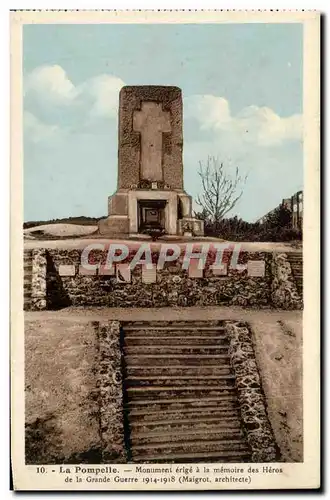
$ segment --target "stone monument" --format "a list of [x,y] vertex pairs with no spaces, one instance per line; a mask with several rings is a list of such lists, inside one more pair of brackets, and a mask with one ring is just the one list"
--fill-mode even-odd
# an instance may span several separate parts
[[108,200],[108,217],[99,222],[100,234],[109,236],[121,234],[132,236],[148,232],[151,226],[160,228],[164,234],[171,235],[190,234],[196,236],[203,236],[203,221],[192,218],[192,198],[184,191],[182,155],[183,142],[182,123],[182,93],[178,87],[168,86],[125,86],[120,90],[119,105],[118,185],[116,191]]

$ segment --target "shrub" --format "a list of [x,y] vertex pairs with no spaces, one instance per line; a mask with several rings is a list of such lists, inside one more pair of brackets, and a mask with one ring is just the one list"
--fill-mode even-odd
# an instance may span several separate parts
[[[266,222],[266,224],[250,223],[236,217],[222,220],[216,223],[212,222],[207,218],[204,219],[204,228],[206,236],[217,237],[227,240],[236,241],[275,241],[273,242],[287,241],[302,240],[302,231],[300,230],[294,229],[288,226],[289,221],[287,215],[284,211],[279,211],[271,220]],[[200,213],[195,215],[202,220],[204,214]],[[280,225],[282,220],[283,227]]]

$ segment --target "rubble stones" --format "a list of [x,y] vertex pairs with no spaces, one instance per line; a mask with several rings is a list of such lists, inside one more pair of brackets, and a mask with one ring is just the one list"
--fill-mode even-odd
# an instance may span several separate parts
[[[74,276],[60,276],[59,271],[62,266],[74,266],[78,270],[81,263],[81,250],[34,249],[33,253],[32,286],[32,308],[37,309],[55,309],[65,306],[133,307],[200,306],[208,306],[223,305],[260,308],[273,306],[283,309],[302,309],[302,299],[298,292],[286,254],[281,254],[241,252],[240,258],[243,263],[250,259],[263,259],[266,264],[265,277],[249,277],[246,270],[240,271],[229,268],[227,276],[214,275],[209,264],[205,267],[204,278],[189,277],[188,271],[182,269],[180,262],[166,264],[163,269],[157,269],[156,281],[152,283],[143,283],[141,266],[137,266],[131,273],[131,283],[118,283],[115,274],[104,277],[96,271],[95,275],[77,272]],[[95,263],[102,264],[106,257],[106,252],[95,251],[93,255]]]
[[242,423],[247,436],[247,440],[251,448],[253,462],[274,462],[278,460],[278,451],[273,433],[266,410],[265,403],[262,391],[261,382],[256,362],[252,341],[248,327],[243,323],[229,321],[226,324],[226,330],[230,343],[229,352],[231,364],[236,378],[235,383],[238,394]]
[[271,266],[272,270],[271,298],[274,306],[283,309],[302,309],[303,307],[302,299],[298,291],[292,272],[290,263],[285,253],[278,254],[274,253]]
[[32,252],[32,276],[31,299],[31,308],[34,310],[42,310],[46,309],[47,304],[46,299],[46,293],[47,289],[46,284],[47,276],[46,253],[46,249],[34,249]]
[[103,463],[111,462],[126,463],[127,459],[124,441],[123,406],[122,373],[121,369],[122,365],[120,342],[120,325],[118,321],[111,321],[110,322],[100,323],[96,322],[95,326],[97,331],[99,347],[99,375],[98,382],[100,402],[100,429],[102,445]]
[[[237,305],[245,307],[266,307],[270,305],[271,296],[271,253],[260,253],[242,252],[242,262],[251,259],[264,259],[266,263],[266,273],[264,277],[249,278],[246,271],[239,271],[229,268],[227,276],[214,276],[208,264],[205,269],[204,278],[190,278],[187,270],[183,270],[179,261],[166,263],[163,269],[157,269],[156,282],[143,284],[141,266],[136,266],[131,275],[131,283],[117,283],[116,276],[107,276],[107,282],[105,287],[103,276],[97,275],[82,275],[77,273],[74,277],[60,276],[61,290],[51,294],[51,288],[58,285],[58,280],[54,280],[51,275],[47,275],[47,285],[51,296],[55,297],[60,301],[60,292],[66,295],[65,305],[69,301],[71,306],[139,307],[155,307],[178,306],[178,307],[228,305]],[[75,264],[78,270],[80,263],[80,250],[59,250],[51,249],[47,251],[55,269],[62,265]],[[106,258],[106,252],[95,252],[95,261],[100,262]],[[50,308],[57,308],[57,304],[53,303]]]

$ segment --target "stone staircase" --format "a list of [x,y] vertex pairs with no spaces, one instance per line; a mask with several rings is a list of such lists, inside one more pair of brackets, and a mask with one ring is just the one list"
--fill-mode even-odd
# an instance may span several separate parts
[[24,310],[28,310],[31,309],[31,303],[32,283],[32,250],[28,250],[24,249]]
[[291,266],[292,273],[296,283],[297,289],[302,298],[303,292],[303,257],[302,252],[288,252],[287,255],[289,261]]
[[229,363],[228,342],[222,322],[214,321],[176,321],[160,322],[128,322],[123,324],[122,340],[124,353],[124,406],[129,462],[249,462],[250,453],[241,424],[234,376]]

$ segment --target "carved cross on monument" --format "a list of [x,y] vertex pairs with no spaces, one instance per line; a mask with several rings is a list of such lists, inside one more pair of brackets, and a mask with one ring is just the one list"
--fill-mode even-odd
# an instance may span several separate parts
[[142,102],[141,111],[135,111],[133,115],[133,130],[141,134],[140,169],[141,178],[151,181],[163,181],[162,161],[163,151],[162,145],[163,137],[163,133],[167,133],[171,132],[170,112],[163,112],[162,104],[154,102]]
[[124,86],[120,92],[119,110],[118,157],[118,189],[133,189],[143,181],[162,183],[176,190],[183,190],[183,175],[182,152],[183,142],[182,119],[182,94],[179,88],[171,86]]

